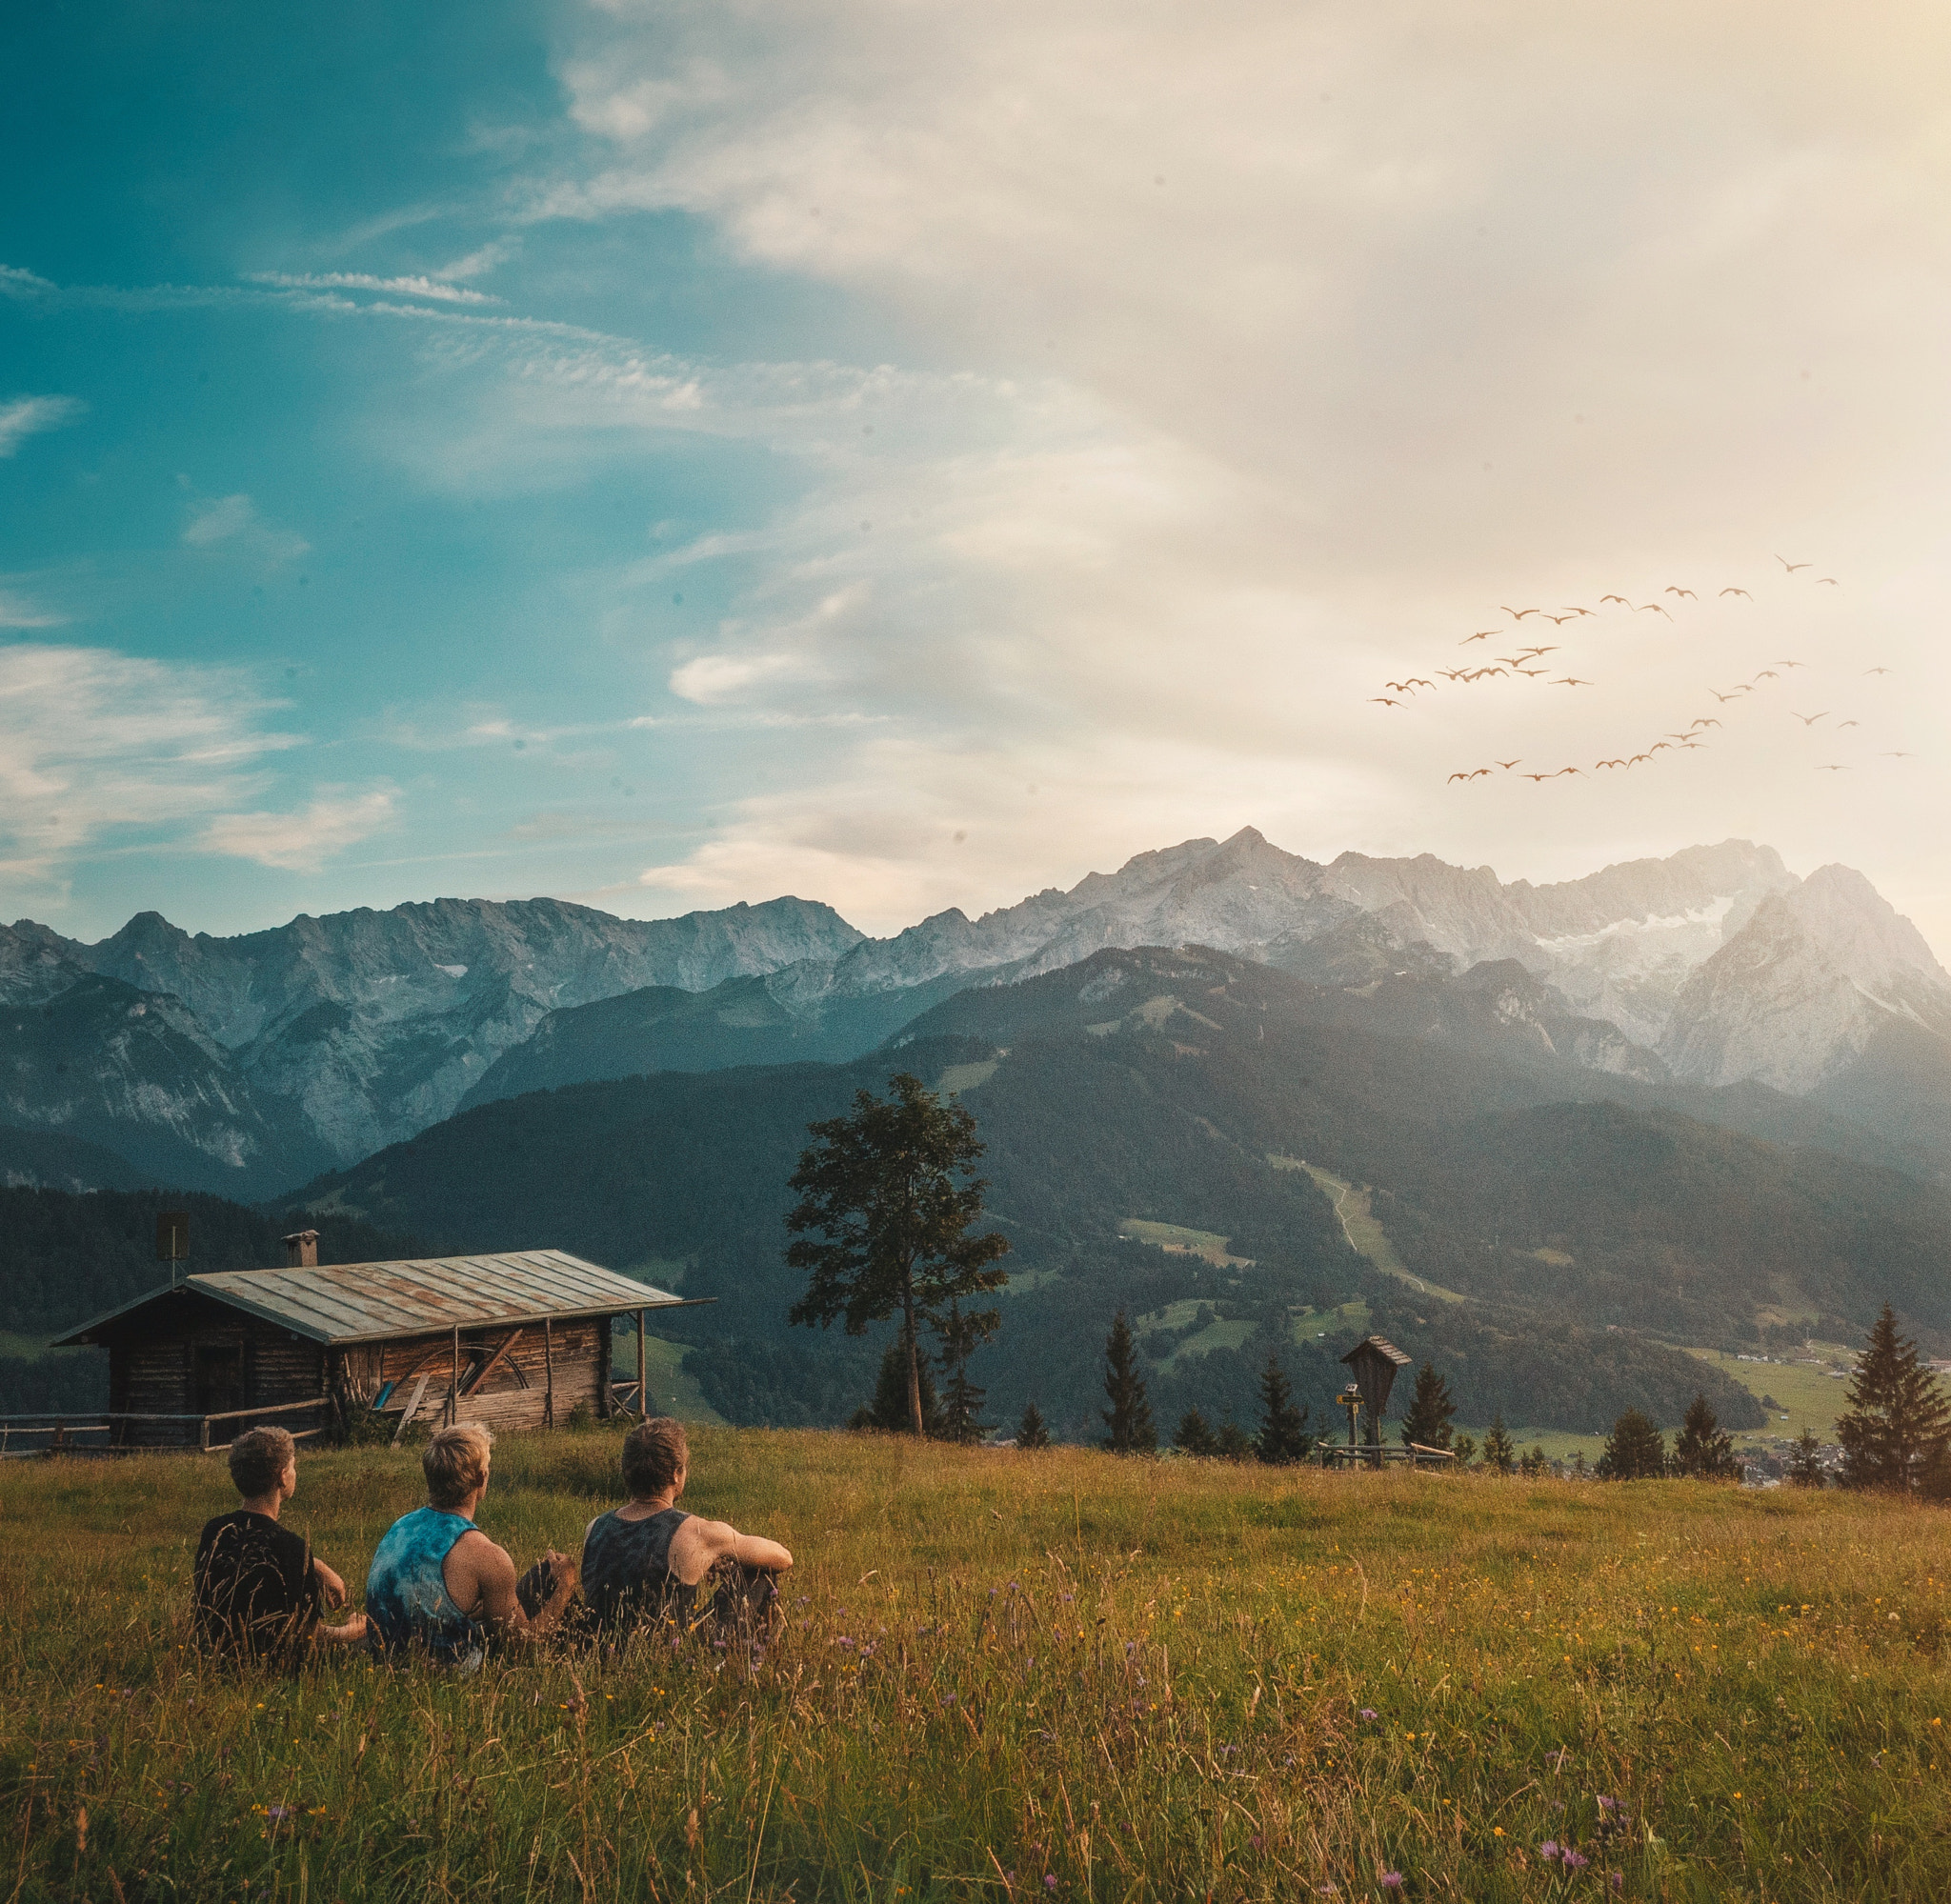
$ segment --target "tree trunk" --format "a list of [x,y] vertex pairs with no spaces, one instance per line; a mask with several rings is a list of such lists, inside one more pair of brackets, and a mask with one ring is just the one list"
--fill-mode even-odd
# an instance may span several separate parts
[[918,1353],[912,1282],[904,1285],[903,1304],[905,1338],[908,1355],[908,1387],[912,1429],[917,1438],[926,1438],[919,1384]]

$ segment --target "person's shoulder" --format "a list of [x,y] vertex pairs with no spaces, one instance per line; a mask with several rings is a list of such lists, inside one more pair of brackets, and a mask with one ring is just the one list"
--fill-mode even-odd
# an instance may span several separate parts
[[205,1522],[200,1532],[198,1541],[198,1553],[207,1553],[226,1530],[239,1528],[246,1518],[242,1510],[235,1510],[229,1513],[212,1517]]

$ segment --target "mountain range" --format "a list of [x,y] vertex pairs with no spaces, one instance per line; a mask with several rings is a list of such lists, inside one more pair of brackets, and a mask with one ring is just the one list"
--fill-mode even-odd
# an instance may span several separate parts
[[102,1179],[104,1150],[147,1177],[258,1198],[355,1161],[469,1108],[541,1089],[648,1072],[853,1060],[970,987],[1006,986],[1073,966],[1103,950],[1198,945],[1282,972],[1352,1001],[1386,994],[1406,1035],[1522,1042],[1599,1075],[1716,1092],[1742,1085],[1827,1114],[1841,1152],[1872,1146],[1927,1174],[1951,1168],[1951,982],[1920,934],[1856,872],[1833,865],[1798,878],[1772,849],[1736,840],[1610,867],[1578,880],[1537,886],[1431,858],[1306,860],[1246,829],[1224,841],[1190,840],[973,919],[954,908],[883,940],[866,937],[827,906],[792,897],[645,923],[553,900],[434,902],[312,918],[233,938],[189,934],[150,912],[92,946],[25,920],[0,932],[0,1123],[45,1138],[38,1166],[0,1165],[33,1181]]

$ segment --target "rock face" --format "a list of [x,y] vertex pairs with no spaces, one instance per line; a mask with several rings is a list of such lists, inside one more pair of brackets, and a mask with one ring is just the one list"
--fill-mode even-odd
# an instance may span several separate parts
[[1249,828],[1223,841],[1194,839],[973,919],[953,908],[887,939],[867,939],[827,907],[791,898],[660,921],[629,921],[562,902],[441,901],[313,918],[230,940],[185,933],[151,912],[91,947],[25,921],[0,932],[0,1123],[87,1138],[170,1180],[262,1194],[417,1132],[466,1104],[637,1072],[854,1058],[955,992],[1056,972],[1105,950],[1201,945],[1363,997],[1398,1017],[1404,1036],[1528,1042],[1594,1072],[1717,1087],[1752,1079],[1951,1154],[1951,982],[1919,934],[1856,872],[1831,866],[1800,881],[1771,849],[1731,840],[1540,887],[1435,860],[1345,854],[1325,865],[1285,852]]
[[449,900],[312,918],[237,938],[192,936],[148,912],[98,945],[79,945],[25,921],[0,938],[0,1120],[29,1129],[71,1130],[174,1181],[261,1194],[412,1133],[448,1115],[505,1050],[523,1041],[552,1011],[659,984],[694,991],[811,957],[832,959],[862,937],[827,906],[788,898],[661,921],[631,921],[551,899],[513,903]]

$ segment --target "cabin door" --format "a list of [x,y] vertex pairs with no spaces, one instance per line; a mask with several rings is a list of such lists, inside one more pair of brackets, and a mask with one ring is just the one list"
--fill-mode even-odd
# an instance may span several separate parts
[[196,1348],[194,1376],[194,1413],[203,1414],[222,1413],[241,1409],[246,1405],[243,1391],[243,1346],[202,1344]]

